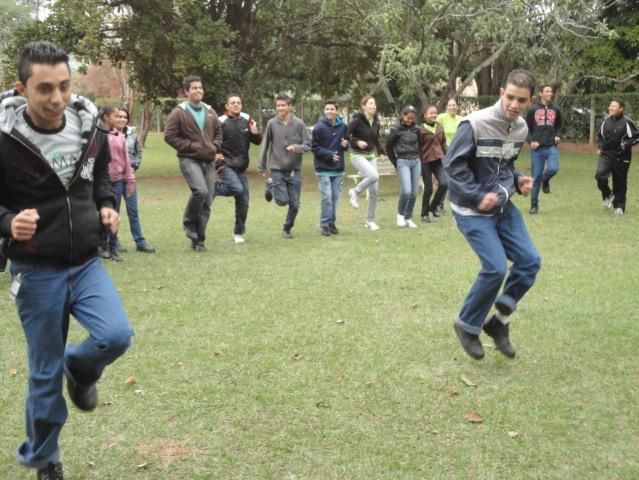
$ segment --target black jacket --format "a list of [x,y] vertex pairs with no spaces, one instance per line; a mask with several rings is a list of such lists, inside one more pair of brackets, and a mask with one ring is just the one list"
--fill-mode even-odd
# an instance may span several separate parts
[[[371,154],[376,148],[378,155],[384,155],[384,150],[380,147],[379,138],[380,124],[377,115],[374,118],[371,126],[363,113],[357,111],[348,125],[348,133],[350,136],[351,146],[351,150],[353,154],[362,153]],[[358,139],[367,143],[367,147],[363,149],[359,148],[357,144]]]
[[102,232],[99,209],[103,207],[114,207],[114,193],[109,179],[108,166],[110,159],[108,144],[105,133],[97,128],[95,122],[96,107],[80,97],[72,96],[70,106],[77,111],[82,123],[83,150],[67,188],[36,147],[14,129],[15,109],[27,100],[22,97],[14,97],[4,100],[0,109],[0,237],[11,237],[11,221],[22,209],[36,209],[39,215],[36,234],[27,242],[10,239],[6,253],[9,258],[30,261],[41,261],[51,264],[78,265],[96,255]]
[[392,129],[386,145],[386,149],[388,157],[392,164],[396,166],[398,158],[405,159],[419,159],[420,155],[422,140],[421,142],[420,128],[414,123],[408,126],[401,122]]
[[258,145],[262,142],[262,133],[255,134],[251,133],[249,126],[251,120],[248,114],[242,112],[239,116],[233,117],[227,113],[218,118],[222,128],[222,139],[221,152],[224,156],[224,163],[236,170],[243,172],[249,167],[249,155],[250,143]]
[[[597,135],[597,140],[598,148],[602,155],[614,160],[620,160],[631,161],[631,147],[639,142],[639,132],[634,122],[629,118],[623,115],[615,117],[609,116],[604,120],[600,129]],[[620,149],[623,142],[624,150]]]
[[539,101],[532,105],[526,113],[526,121],[528,128],[528,133],[527,142],[538,141],[540,147],[556,146],[555,137],[560,137],[560,132],[562,124],[562,119],[561,112],[558,106],[551,102],[547,106]]

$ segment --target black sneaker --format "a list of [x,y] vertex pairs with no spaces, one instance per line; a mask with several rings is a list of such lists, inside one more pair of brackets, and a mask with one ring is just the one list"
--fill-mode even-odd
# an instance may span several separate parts
[[116,251],[111,251],[110,254],[109,259],[113,261],[119,263],[124,261],[123,257],[119,255]]
[[465,331],[462,327],[455,323],[454,328],[456,334],[462,346],[468,355],[475,359],[482,359],[484,356],[484,352],[483,347],[479,339],[479,335],[471,334]]
[[111,255],[111,254],[108,250],[101,248],[103,247],[98,247],[98,250],[100,258],[107,260],[110,259]]
[[422,222],[426,223],[430,223],[431,222],[430,217],[429,215],[423,215],[421,218]]
[[64,480],[62,462],[58,462],[56,463],[51,463],[46,467],[37,470],[37,480]]
[[543,180],[541,190],[542,188],[543,193],[547,194],[551,194],[550,189],[549,181],[544,181]]
[[441,212],[438,207],[436,208],[431,210],[432,216],[438,218],[436,217],[441,217]]
[[290,230],[283,229],[282,232],[282,237],[285,239],[293,239],[293,236]]
[[118,253],[127,253],[127,249],[121,245],[117,245],[115,248],[115,251]]
[[67,387],[67,391],[72,402],[79,409],[85,411],[90,411],[96,408],[98,401],[98,396],[96,383],[92,383],[87,385],[76,382],[65,372]]
[[183,229],[187,237],[188,238],[192,240],[198,240],[199,236],[197,232],[196,232],[194,228],[188,225],[183,225]]
[[326,237],[331,236],[332,233],[329,227],[327,226],[321,226],[320,229],[321,235],[326,236]]
[[534,205],[535,206],[531,206],[531,208],[529,210],[529,214],[538,214],[538,206]]
[[270,188],[273,182],[271,177],[266,181],[265,190],[265,194],[264,194],[266,202],[271,202],[273,198]]
[[336,235],[340,233],[335,224],[333,223],[329,224],[329,227],[328,227],[331,233],[332,234]]
[[153,248],[148,246],[149,245],[143,245],[145,246],[138,247],[135,249],[139,252],[148,253],[155,253],[156,251],[157,250]]
[[498,350],[508,358],[513,358],[516,356],[516,352],[509,340],[509,324],[503,324],[494,314],[487,323],[484,324],[483,329],[485,333],[492,337]]
[[206,252],[207,250],[206,246],[205,246],[204,242],[197,240],[199,241],[193,241],[192,244],[192,249],[197,252]]

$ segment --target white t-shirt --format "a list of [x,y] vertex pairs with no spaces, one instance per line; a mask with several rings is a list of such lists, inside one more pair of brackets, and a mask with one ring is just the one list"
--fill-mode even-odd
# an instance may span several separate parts
[[41,154],[51,166],[66,187],[72,177],[81,154],[82,147],[81,140],[81,121],[76,112],[70,108],[66,108],[61,127],[55,130],[43,130],[34,125],[26,113],[26,105],[16,109],[16,119],[15,128],[34,145],[39,149]]

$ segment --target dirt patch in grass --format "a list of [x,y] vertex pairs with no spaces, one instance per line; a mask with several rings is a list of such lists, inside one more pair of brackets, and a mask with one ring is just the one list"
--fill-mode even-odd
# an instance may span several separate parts
[[154,464],[160,464],[163,466],[168,466],[186,459],[201,455],[203,452],[196,447],[180,444],[174,441],[166,440],[159,440],[152,443],[138,445],[138,451],[141,458],[145,463]]

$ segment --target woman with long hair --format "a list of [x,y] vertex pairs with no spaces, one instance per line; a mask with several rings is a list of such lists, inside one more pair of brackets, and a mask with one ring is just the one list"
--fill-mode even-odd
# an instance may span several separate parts
[[[440,217],[439,206],[443,201],[447,191],[446,181],[446,177],[442,161],[447,151],[446,138],[443,126],[437,122],[437,107],[434,105],[427,105],[423,111],[423,122],[421,130],[421,151],[420,155],[422,176],[424,184],[424,190],[422,200],[422,205],[421,214],[423,222],[430,222],[430,212],[436,217]],[[433,174],[436,178],[439,185],[431,202],[431,196],[433,192],[433,183],[432,178]]]

